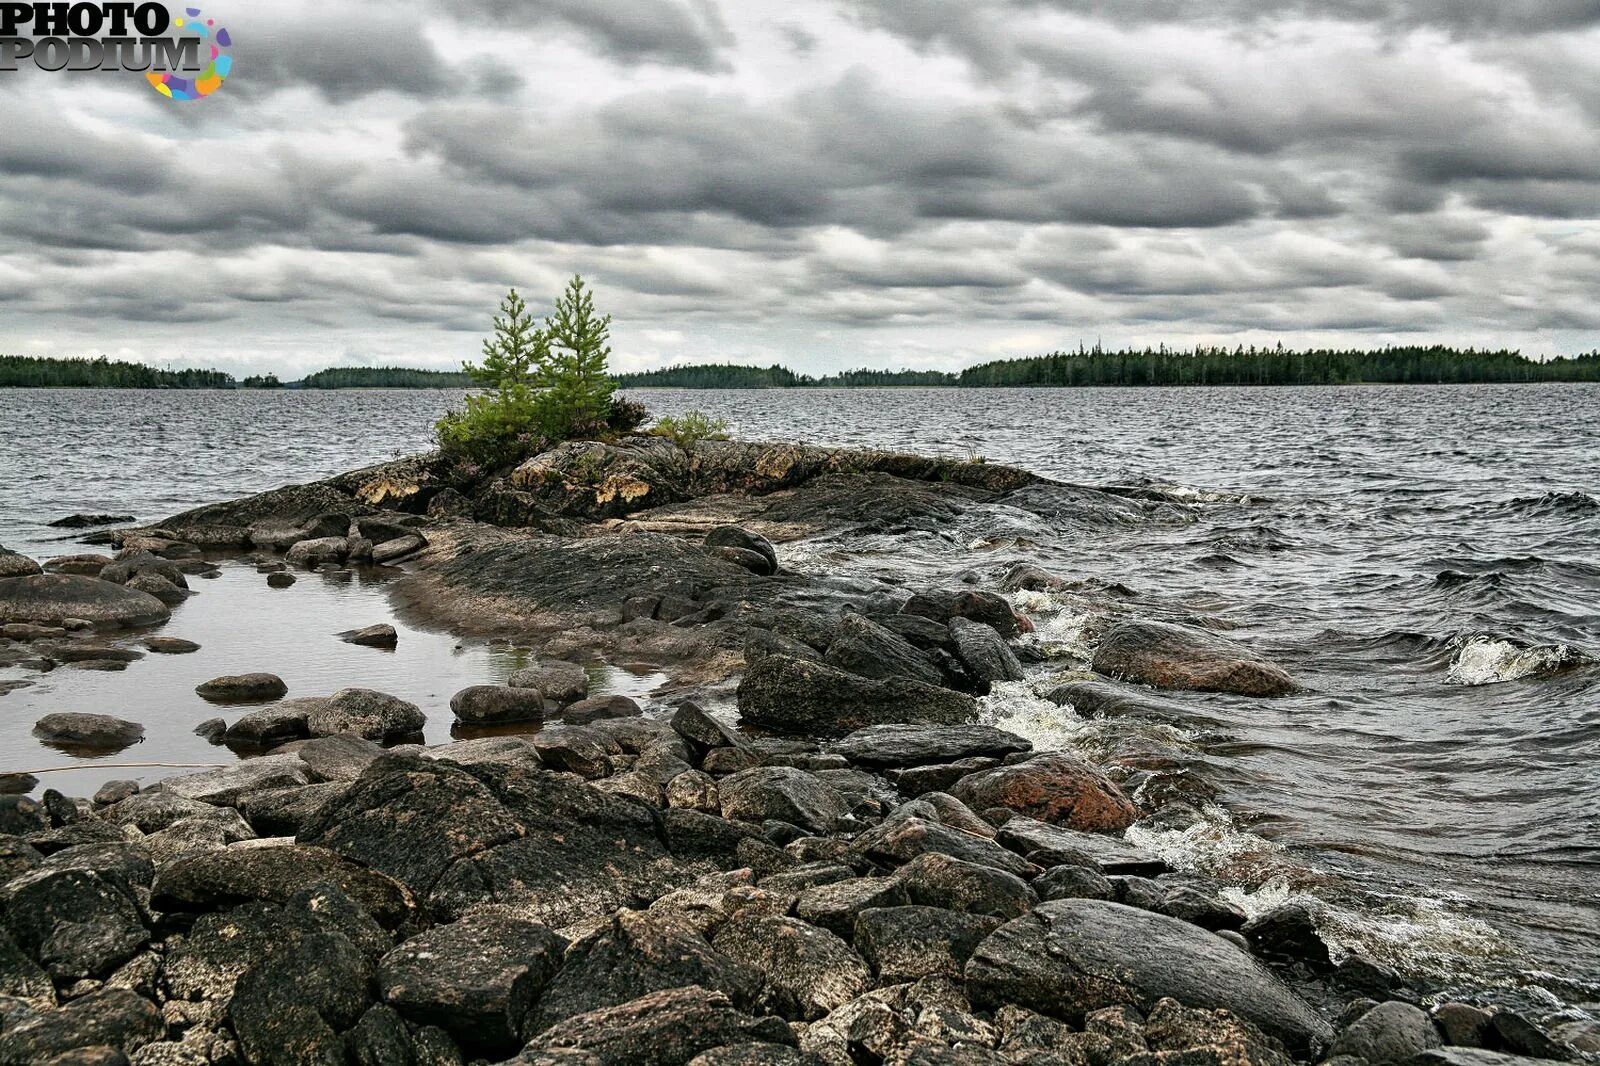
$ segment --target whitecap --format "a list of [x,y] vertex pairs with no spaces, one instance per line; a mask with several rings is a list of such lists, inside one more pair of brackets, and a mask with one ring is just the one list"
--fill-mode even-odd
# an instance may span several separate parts
[[1453,684],[1476,686],[1511,681],[1572,667],[1587,661],[1582,654],[1563,644],[1538,645],[1521,647],[1506,640],[1480,635],[1461,641],[1448,669],[1447,678]]

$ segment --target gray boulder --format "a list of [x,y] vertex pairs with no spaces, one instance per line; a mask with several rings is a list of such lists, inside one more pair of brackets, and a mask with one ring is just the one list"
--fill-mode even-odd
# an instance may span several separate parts
[[971,696],[914,680],[872,680],[818,663],[773,654],[749,664],[736,692],[742,718],[777,733],[810,737],[841,737],[869,725],[888,723],[933,723],[953,725],[969,723],[977,714],[977,703]]
[[211,702],[265,702],[282,698],[287,692],[287,685],[276,675],[264,672],[256,672],[239,675],[228,675],[214,678],[195,687],[196,693]]
[[849,811],[848,803],[838,791],[806,771],[784,766],[763,766],[742,771],[728,776],[717,783],[723,818],[756,823],[772,820],[784,821],[818,833],[830,832]]
[[100,752],[115,752],[139,742],[144,736],[145,728],[137,723],[107,715],[67,712],[57,712],[40,717],[32,732],[48,745],[67,750],[78,750]]
[[1019,736],[988,725],[931,726],[898,724],[867,726],[830,745],[830,750],[842,755],[856,765],[874,768],[903,767],[948,763],[975,757],[1002,758],[1010,754],[1031,751],[1032,743]]
[[984,690],[996,682],[1022,680],[1025,675],[1021,664],[1006,642],[992,626],[963,617],[957,617],[950,620],[949,627],[958,649],[959,656],[969,675],[977,680]]
[[1263,965],[1225,939],[1180,920],[1108,902],[1079,898],[1044,902],[1031,913],[1007,923],[978,946],[965,970],[967,990],[977,1005],[996,1008],[1010,1002],[1076,1023],[1089,1011],[1126,1004],[1145,1011],[1167,996],[1186,1006],[1232,1011],[1302,1055],[1324,1045],[1332,1036],[1331,1027]]
[[544,712],[544,694],[538,689],[491,685],[475,685],[457,692],[451,699],[451,709],[458,721],[466,725],[494,725],[510,723],[542,722]]
[[562,706],[574,703],[587,697],[589,689],[588,675],[580,664],[562,661],[554,661],[520,669],[512,674],[506,684],[512,688],[528,688],[537,689],[549,703]]
[[880,680],[909,679],[936,686],[943,684],[943,675],[927,655],[904,638],[860,614],[848,613],[841,619],[823,660],[828,665],[861,676]]
[[427,717],[416,705],[394,696],[373,690],[358,688],[348,688],[339,691],[308,714],[306,725],[308,734],[314,738],[345,734],[353,734],[372,741],[392,741],[421,735]]
[[1340,1034],[1328,1051],[1328,1057],[1353,1056],[1374,1063],[1406,1062],[1425,1051],[1440,1047],[1442,1043],[1438,1032],[1428,1014],[1412,1004],[1393,1000],[1380,1004],[1363,1014]]

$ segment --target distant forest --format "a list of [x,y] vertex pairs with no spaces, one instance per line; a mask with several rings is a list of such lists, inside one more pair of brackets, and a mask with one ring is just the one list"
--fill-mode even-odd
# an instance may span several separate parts
[[[1572,382],[1600,382],[1600,352],[1538,361],[1511,350],[1487,351],[1441,347],[1393,347],[1376,350],[1290,350],[1279,347],[1170,349],[1163,347],[1112,351],[1095,348],[985,363],[956,373],[859,369],[816,378],[777,365],[762,367],[728,364],[683,365],[652,371],[617,375],[623,388],[733,389],[928,386],[983,387],[1392,384]],[[471,388],[465,373],[393,367],[330,368],[287,383],[270,374],[237,380],[216,370],[167,370],[109,359],[50,359],[0,355],[0,387],[66,387],[310,389],[387,388]]]

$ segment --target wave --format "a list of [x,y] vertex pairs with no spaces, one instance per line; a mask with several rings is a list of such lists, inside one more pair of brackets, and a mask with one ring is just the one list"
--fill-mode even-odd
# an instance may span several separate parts
[[1549,492],[1533,497],[1518,497],[1500,504],[1500,509],[1514,513],[1533,515],[1568,515],[1600,513],[1600,499],[1580,491]]
[[1591,658],[1565,644],[1549,644],[1521,646],[1510,641],[1486,635],[1478,635],[1461,640],[1448,669],[1447,679],[1454,684],[1476,686],[1499,683],[1552,674],[1592,662]]

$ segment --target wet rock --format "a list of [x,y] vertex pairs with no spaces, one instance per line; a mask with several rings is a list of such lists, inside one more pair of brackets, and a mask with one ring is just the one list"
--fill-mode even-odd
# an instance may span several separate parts
[[1119,624],[1104,636],[1093,658],[1093,669],[1098,673],[1159,688],[1234,693],[1249,696],[1280,696],[1296,691],[1297,686],[1282,668],[1260,657],[1238,643],[1203,630],[1168,623],[1132,622]]
[[47,523],[50,528],[81,529],[111,525],[130,524],[137,520],[135,516],[103,513],[75,513]]
[[421,534],[408,533],[376,544],[372,551],[373,563],[382,564],[397,562],[425,548],[428,542]]
[[193,731],[196,735],[201,737],[214,744],[221,744],[227,735],[228,725],[225,719],[218,717],[204,720],[195,727]]
[[344,631],[337,634],[340,640],[354,645],[391,649],[397,647],[398,637],[394,626],[387,624],[375,624],[366,627]]
[[150,651],[161,654],[185,654],[198,651],[200,647],[198,643],[182,638],[167,636],[152,636],[144,639],[142,643]]
[[128,589],[139,591],[153,596],[170,607],[180,604],[187,599],[189,592],[175,585],[166,578],[153,574],[140,574],[128,580],[125,584]]
[[872,724],[917,722],[953,725],[967,723],[976,716],[977,702],[967,695],[912,680],[878,681],[847,673],[819,663],[807,662],[773,654],[749,665],[737,689],[738,705],[744,719],[777,733],[838,738]]
[[1374,1007],[1341,1032],[1328,1051],[1329,1057],[1344,1055],[1357,1057],[1372,1063],[1405,1062],[1425,1051],[1442,1046],[1439,1035],[1427,1014],[1415,1006],[1404,1002],[1391,1000]]
[[216,770],[166,779],[161,784],[161,791],[169,795],[221,806],[234,806],[242,794],[266,789],[298,786],[310,783],[308,766],[295,755],[266,755]]
[[1001,927],[978,947],[965,970],[967,987],[977,1004],[988,1006],[1014,1003],[1073,1022],[1101,1007],[1129,1004],[1144,1010],[1168,996],[1187,1006],[1232,1011],[1301,1054],[1327,1041],[1332,1035],[1328,1025],[1260,963],[1218,936],[1178,920],[1107,902],[1078,899],[1050,901]]
[[[612,770],[612,759],[622,754],[620,746],[600,733],[583,727],[561,724],[543,729],[530,738],[542,764],[551,769],[573,773],[588,780],[594,780],[608,776]],[[659,795],[659,785],[653,794]]]
[[287,549],[285,560],[289,565],[310,568],[326,563],[341,563],[349,556],[349,545],[346,536],[340,535],[299,540]]
[[950,620],[949,627],[958,650],[958,654],[969,675],[977,680],[984,692],[996,682],[1022,680],[1025,675],[1021,663],[997,631],[987,624],[962,617],[957,617]]
[[385,752],[382,746],[364,738],[346,733],[297,742],[280,750],[285,754],[294,754],[305,763],[313,780],[317,782],[346,782],[356,779],[373,761]]
[[1318,971],[1325,971],[1333,968],[1328,948],[1318,933],[1315,918],[1309,906],[1301,901],[1291,901],[1253,919],[1240,928],[1255,954],[1265,959],[1288,964],[1302,964]]
[[344,734],[353,734],[372,741],[395,741],[414,736],[420,737],[427,718],[416,705],[397,697],[373,690],[348,687],[337,692],[320,706],[310,710],[306,722],[307,731],[311,737],[318,738]]
[[884,775],[902,795],[916,797],[931,792],[946,790],[964,777],[1001,765],[999,759],[987,757],[973,757],[945,763],[894,768],[887,770]]
[[1152,1056],[1134,1056],[1130,1063],[1165,1062],[1173,1060],[1236,1064],[1240,1066],[1288,1066],[1293,1061],[1279,1042],[1246,1021],[1226,1011],[1209,1011],[1188,1008],[1171,999],[1162,999],[1151,1009],[1142,1030],[1142,1037]]
[[927,590],[912,596],[901,609],[903,614],[916,615],[947,624],[957,617],[968,619],[989,625],[1003,637],[1009,638],[1032,629],[1032,624],[1017,614],[1006,600],[997,594],[967,589]]
[[725,994],[693,986],[652,993],[621,1005],[575,1016],[535,1036],[516,1061],[537,1064],[539,1054],[581,1047],[602,1066],[676,1066],[709,1049],[752,1042],[791,1045],[796,1041],[788,1026],[775,1017],[755,1018],[736,1009]]
[[766,1009],[795,1020],[811,1020],[821,1017],[871,988],[871,974],[865,961],[842,939],[828,931],[791,918],[774,915],[756,915],[744,911],[734,914],[711,939],[715,949],[754,968],[763,976],[762,1001]]
[[1557,1060],[1538,1059],[1501,1052],[1473,1048],[1441,1047],[1423,1051],[1409,1060],[1410,1066],[1552,1066]]
[[771,542],[765,537],[739,526],[725,525],[714,528],[706,535],[704,543],[709,547],[726,547],[749,552],[759,557],[764,564],[753,572],[765,575],[775,574],[779,568],[776,550]]
[[950,793],[977,811],[1003,807],[1048,823],[1086,831],[1116,831],[1124,829],[1137,818],[1137,810],[1116,785],[1084,761],[1067,753],[1049,753],[1021,762],[970,775],[951,786]]
[[1068,865],[1088,866],[1109,874],[1153,877],[1168,871],[1166,863],[1153,853],[1113,836],[1078,831],[1045,823],[1025,816],[1015,816],[1006,821],[995,834],[996,842],[1045,866]]
[[394,927],[411,911],[411,899],[406,889],[384,874],[358,866],[328,849],[303,845],[285,845],[259,848],[233,848],[194,855],[172,862],[159,871],[152,887],[152,904],[161,910],[207,910],[254,900],[283,903],[307,885],[323,882],[336,886],[382,924]]
[[285,742],[308,737],[310,714],[324,708],[327,701],[325,697],[302,697],[283,700],[244,714],[227,728],[225,739],[228,744],[243,748],[257,747],[270,748]]
[[761,986],[762,974],[753,966],[712,948],[700,935],[625,909],[596,931],[571,946],[559,973],[551,980],[525,1030],[530,1036],[576,1015],[625,1003],[651,992],[694,985],[726,994],[736,1004],[751,1004]]
[[[45,561],[41,568],[46,572],[98,577],[105,568],[113,563],[113,559],[109,556],[93,553],[83,553],[52,558]],[[31,573],[38,573],[39,569],[34,569]]]
[[804,921],[828,930],[843,938],[850,939],[854,933],[856,917],[864,910],[908,905],[912,901],[903,882],[898,877],[868,877],[838,881],[809,888],[799,894],[795,907],[795,914]]
[[925,653],[900,636],[860,614],[848,613],[840,620],[823,660],[827,665],[864,677],[882,680],[908,679],[934,686],[942,685],[942,675]]
[[438,763],[387,755],[373,763],[342,796],[327,804],[297,838],[299,843],[329,848],[360,864],[389,875],[423,895],[457,860],[518,838],[522,832],[516,820],[481,781],[462,770]]
[[721,810],[720,792],[715,779],[701,771],[689,770],[673,777],[667,784],[665,790],[665,800],[670,807],[699,811],[710,814],[719,814]]
[[376,973],[382,1000],[416,1024],[436,1025],[449,1033],[467,1049],[486,1054],[504,1054],[519,1046],[525,1018],[561,964],[565,942],[548,928],[490,908],[411,938],[383,957]]
[[25,794],[32,791],[39,783],[38,778],[29,773],[2,773],[0,777],[0,794]]
[[215,678],[196,686],[195,692],[206,700],[217,703],[244,702],[265,702],[282,698],[287,692],[287,686],[277,675],[262,672],[239,675],[228,675]]
[[925,726],[896,724],[863,727],[829,746],[831,750],[846,757],[854,764],[874,768],[915,766],[945,763],[975,757],[1003,758],[1008,755],[1032,750],[1032,744],[1020,736],[986,725]]
[[900,868],[898,875],[914,904],[974,914],[1010,919],[1027,912],[1039,901],[1029,885],[1014,874],[936,853],[925,853]]
[[980,943],[1000,926],[1001,919],[926,906],[903,906],[865,910],[857,917],[853,941],[883,983],[911,981],[934,976],[959,977],[968,959]]
[[553,661],[521,669],[513,673],[506,684],[513,688],[530,688],[539,690],[548,702],[561,707],[586,698],[589,690],[589,678],[583,667],[575,663],[560,661]]
[[1037,866],[988,840],[920,817],[908,817],[889,821],[860,834],[851,845],[855,852],[875,861],[897,867],[927,853],[943,854],[979,865],[992,867],[1027,879],[1040,872]]
[[8,550],[0,549],[0,579],[6,578],[35,576],[42,573],[43,569],[39,563],[31,558]]
[[111,716],[71,712],[58,712],[43,716],[36,723],[33,731],[45,744],[67,750],[80,749],[88,751],[109,752],[119,751],[142,740],[145,732],[143,725]]
[[123,550],[113,562],[106,565],[98,575],[101,579],[128,586],[136,579],[142,577],[159,577],[179,590],[188,590],[187,581],[182,568],[178,564],[149,552]]
[[490,725],[543,721],[544,696],[538,689],[488,685],[475,685],[459,691],[452,697],[450,706],[457,720],[467,725]]
[[1213,931],[1226,929],[1237,930],[1247,922],[1247,915],[1237,906],[1192,886],[1181,885],[1166,889],[1159,910],[1163,913]]
[[1600,1021],[1580,1019],[1554,1025],[1550,1035],[1555,1040],[1582,1053],[1593,1055],[1600,1052]]
[[560,709],[559,713],[562,720],[575,725],[584,725],[612,719],[637,717],[643,714],[643,710],[634,699],[622,695],[610,695],[583,699]]
[[85,620],[96,628],[134,627],[164,623],[170,615],[169,607],[153,596],[93,577],[63,574],[40,575],[0,578],[0,621],[62,627],[67,620]]
[[0,637],[25,643],[38,640],[48,640],[64,636],[66,632],[64,628],[57,626],[42,626],[25,623],[0,625]]
[[711,750],[719,748],[738,748],[743,742],[735,731],[709,714],[692,701],[684,701],[675,712],[671,721],[671,728],[691,744],[694,751],[702,755]]
[[343,793],[344,785],[341,781],[263,790],[243,795],[239,801],[239,811],[255,831],[262,836],[294,836],[333,798]]
[[163,1032],[161,1015],[153,1003],[127,989],[107,988],[74,1000],[53,1011],[45,1012],[14,1026],[7,1026],[0,1038],[0,1066],[38,1066],[54,1057],[82,1048],[108,1047],[128,1054],[159,1039]]
[[1435,1007],[1431,1015],[1445,1045],[1468,1047],[1484,1047],[1492,1016],[1486,1011],[1468,1004],[1456,1002],[1444,1002]]
[[1112,882],[1096,869],[1081,865],[1059,865],[1049,869],[1032,883],[1032,888],[1042,900],[1073,899],[1114,900],[1116,896],[1116,889]]
[[1571,1060],[1575,1058],[1571,1049],[1554,1040],[1542,1029],[1515,1011],[1501,1010],[1491,1016],[1492,1045],[1518,1054],[1549,1059]]
[[763,766],[739,772],[722,779],[718,786],[723,818],[758,823],[771,819],[787,822],[812,831],[825,833],[831,831],[849,811],[849,806],[842,795],[812,774],[794,768],[781,766]]
[[268,574],[266,582],[269,588],[280,589],[288,588],[295,584],[297,579],[293,574],[286,571],[276,571]]

